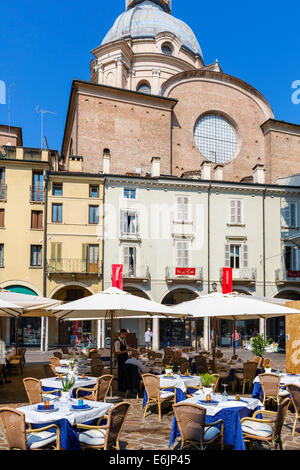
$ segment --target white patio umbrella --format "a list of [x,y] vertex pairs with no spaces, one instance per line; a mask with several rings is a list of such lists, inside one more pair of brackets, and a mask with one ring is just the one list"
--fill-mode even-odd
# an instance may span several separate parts
[[48,312],[46,311],[49,307],[53,307],[61,304],[62,302],[58,300],[40,296],[30,295],[17,293],[10,291],[6,290],[2,290],[0,293],[0,299],[6,302],[10,302],[16,305],[22,309],[22,316],[53,316]]
[[[263,300],[254,299],[250,296],[233,293],[228,294],[216,293],[200,296],[196,299],[179,304],[173,307],[174,312],[186,313],[195,318],[200,317],[213,317],[214,321],[214,338],[216,338],[216,319],[228,319],[233,321],[250,319],[271,318],[278,316],[283,316],[291,314],[299,314],[299,310],[294,309],[266,300],[267,298]],[[215,361],[215,339],[214,341],[213,350],[213,360]]]
[[11,317],[15,318],[19,316],[20,316],[21,313],[23,313],[23,308],[17,305],[10,302],[7,302],[3,300],[0,297],[0,317]]
[[173,317],[177,318],[183,316],[178,313],[174,312],[173,308],[155,302],[150,300],[139,297],[113,287],[100,293],[90,296],[49,309],[60,320],[93,320],[106,319],[111,321],[111,370],[112,368],[113,329],[113,324],[115,319],[133,318],[142,318]]

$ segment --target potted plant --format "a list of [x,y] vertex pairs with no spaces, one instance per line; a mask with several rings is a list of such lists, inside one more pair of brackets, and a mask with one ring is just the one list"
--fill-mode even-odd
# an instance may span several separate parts
[[62,388],[61,397],[63,400],[67,400],[70,398],[71,392],[76,380],[75,381],[75,377],[70,377],[68,374],[65,379],[62,379]]
[[252,338],[251,339],[250,344],[251,342],[251,350],[254,356],[257,356],[263,358],[264,355],[266,351],[267,346],[269,346],[273,341],[271,338],[267,340],[264,339],[262,335],[258,334],[258,335]]
[[212,393],[213,387],[216,381],[216,377],[208,373],[203,373],[205,374],[199,374],[201,383],[203,386],[203,390],[205,394],[205,395],[209,395]]

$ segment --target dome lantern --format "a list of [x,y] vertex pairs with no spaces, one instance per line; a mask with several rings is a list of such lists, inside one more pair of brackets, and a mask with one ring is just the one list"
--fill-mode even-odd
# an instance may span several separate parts
[[[157,4],[165,11],[171,14],[171,8],[172,0],[149,0],[152,1],[152,2]],[[126,0],[126,10],[132,8],[146,0]]]

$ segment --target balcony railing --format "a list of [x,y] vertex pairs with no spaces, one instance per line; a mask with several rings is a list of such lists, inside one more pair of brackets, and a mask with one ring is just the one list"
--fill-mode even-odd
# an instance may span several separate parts
[[124,264],[123,271],[123,278],[127,281],[137,281],[148,282],[150,275],[149,266],[130,267],[126,267]]
[[44,189],[39,188],[32,186],[30,188],[30,201],[32,202],[36,202],[43,203],[44,201]]
[[275,282],[279,283],[288,282],[300,282],[300,271],[294,270],[288,270],[281,268],[275,270]]
[[0,201],[6,201],[7,195],[7,185],[0,185]]
[[172,266],[167,266],[165,270],[165,277],[167,282],[183,281],[194,282],[202,282],[203,280],[203,267],[199,267],[183,268]]
[[102,275],[102,264],[98,261],[92,262],[86,259],[72,259],[69,258],[65,259],[51,259],[47,261],[47,274],[71,274]]
[[[255,282],[256,282],[257,274],[257,269],[255,268],[241,268],[237,269],[233,268],[232,271],[232,277],[233,281]],[[224,269],[220,268],[220,280],[222,280],[223,274],[223,270]]]

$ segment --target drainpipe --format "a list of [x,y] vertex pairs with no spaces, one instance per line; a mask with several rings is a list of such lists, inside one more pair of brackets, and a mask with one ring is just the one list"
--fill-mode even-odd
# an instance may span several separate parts
[[[104,238],[105,216],[105,194],[106,178],[104,178],[103,185],[102,212],[103,216],[102,217],[102,290],[104,290],[104,252],[105,254],[104,245]],[[104,345],[105,339],[105,320],[98,320],[98,328],[101,332],[101,334],[98,340],[100,344],[98,347],[104,348],[105,344]]]
[[[47,225],[48,203],[48,191],[49,173],[47,169],[45,172],[45,179],[44,202],[44,219],[43,242],[43,296],[47,298]],[[48,350],[48,317],[41,317],[41,352]]]
[[[263,221],[262,219],[263,227],[263,295],[265,298],[266,294],[266,246],[265,219],[265,203],[266,191],[266,187],[265,187],[263,192],[262,205],[262,213]],[[264,338],[266,341],[266,319],[262,319],[263,326],[262,324],[264,334]]]
[[[208,293],[210,293],[210,281],[211,283],[210,274],[210,261],[211,263],[210,256],[210,208],[211,186],[211,182],[208,187],[207,208],[207,239],[208,237],[207,245],[208,249],[207,268]],[[204,319],[204,348],[209,350],[210,346],[210,318],[206,317]]]

